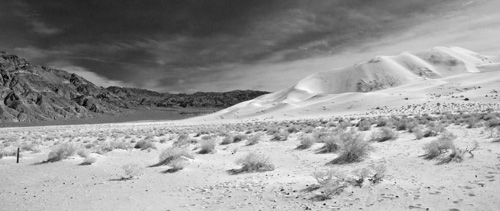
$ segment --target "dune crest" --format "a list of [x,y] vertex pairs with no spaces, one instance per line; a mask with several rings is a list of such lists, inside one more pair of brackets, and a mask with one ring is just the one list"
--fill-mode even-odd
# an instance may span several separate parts
[[498,64],[493,62],[490,57],[459,47],[435,47],[424,51],[416,52],[404,52],[391,56],[377,56],[367,61],[339,69],[320,72],[311,75],[301,80],[294,86],[244,102],[220,111],[210,116],[220,119],[231,118],[255,117],[266,113],[301,108],[306,109],[310,105],[341,98],[345,101],[361,99],[360,94],[365,93],[376,96],[379,91],[432,80],[437,81],[464,74],[498,71]]

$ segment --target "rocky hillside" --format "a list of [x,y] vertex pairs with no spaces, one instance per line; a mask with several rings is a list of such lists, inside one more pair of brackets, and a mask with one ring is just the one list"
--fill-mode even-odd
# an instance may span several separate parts
[[214,92],[199,92],[192,94],[178,94],[160,93],[148,90],[132,88],[112,87],[107,88],[114,96],[118,96],[121,100],[126,100],[134,106],[149,106],[173,108],[225,108],[257,97],[268,93],[268,92],[245,90],[246,91],[238,90],[220,93]]
[[114,87],[105,88],[99,87],[79,76],[68,72],[37,65],[33,65],[24,59],[4,52],[0,52],[0,109],[0,122],[26,122],[56,120],[60,119],[89,118],[104,114],[119,114],[132,108],[150,107],[154,106],[161,107],[184,108],[188,107],[193,108],[203,107],[218,108],[228,107],[243,101],[249,100],[267,93],[256,91],[235,91],[223,93],[196,93],[191,95],[185,94],[176,94],[160,93],[141,89]]

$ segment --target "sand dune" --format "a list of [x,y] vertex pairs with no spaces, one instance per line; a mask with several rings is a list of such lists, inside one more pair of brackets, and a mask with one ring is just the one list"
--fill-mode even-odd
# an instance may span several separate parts
[[355,113],[355,107],[371,108],[377,104],[382,107],[395,105],[401,106],[404,100],[421,96],[424,100],[426,93],[439,92],[439,87],[447,84],[458,89],[463,89],[464,83],[453,83],[455,77],[466,77],[469,84],[479,86],[485,82],[484,78],[498,78],[499,64],[494,61],[494,57],[483,55],[458,47],[434,47],[434,48],[418,52],[402,52],[393,56],[377,56],[370,60],[340,69],[320,72],[308,76],[293,86],[274,93],[262,96],[250,101],[244,102],[211,115],[197,118],[195,120],[233,119],[252,118],[274,118],[307,117],[311,115],[322,116],[327,116],[331,114]]

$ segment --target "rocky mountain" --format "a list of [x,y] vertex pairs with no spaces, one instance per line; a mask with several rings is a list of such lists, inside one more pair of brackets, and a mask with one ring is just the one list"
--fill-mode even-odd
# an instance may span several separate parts
[[127,111],[131,108],[160,107],[177,108],[224,108],[268,93],[256,91],[234,91],[222,93],[168,94],[141,89],[114,87],[102,88],[79,76],[65,71],[32,64],[26,60],[15,55],[0,52],[0,109],[0,122],[28,122],[80,118],[89,118],[105,114],[115,115]]

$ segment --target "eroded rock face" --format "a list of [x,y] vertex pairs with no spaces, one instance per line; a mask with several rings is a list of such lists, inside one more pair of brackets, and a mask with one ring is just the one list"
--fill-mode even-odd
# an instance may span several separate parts
[[236,91],[221,93],[196,93],[191,95],[185,94],[176,94],[160,93],[143,89],[112,87],[105,88],[99,87],[82,77],[64,71],[31,64],[26,60],[10,54],[0,51],[0,122],[25,122],[94,117],[103,114],[118,114],[130,108],[152,107],[193,108],[224,108],[268,93],[257,91]]
[[104,93],[108,93],[108,91],[96,86],[83,78],[73,74],[60,70],[33,65],[24,59],[2,52],[0,54],[0,96],[2,100],[0,103],[0,121],[9,122],[27,122],[34,121],[92,117],[100,113],[106,113],[113,114],[118,113],[122,110],[117,106],[97,98]]

